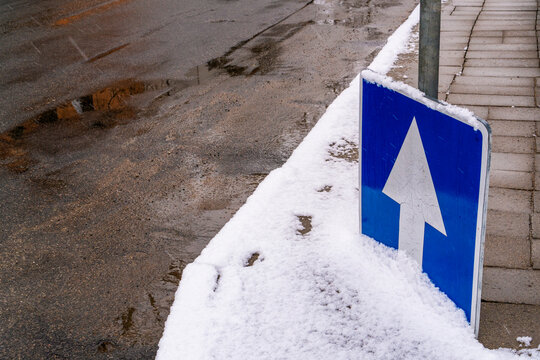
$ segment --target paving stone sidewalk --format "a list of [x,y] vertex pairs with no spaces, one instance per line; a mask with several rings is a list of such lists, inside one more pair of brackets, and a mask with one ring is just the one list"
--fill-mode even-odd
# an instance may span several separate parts
[[[533,337],[532,346],[538,346],[540,341],[540,76],[538,36],[540,32],[539,3],[535,0],[449,0],[442,5],[439,99],[468,108],[478,116],[488,121],[492,129],[493,139],[483,281],[481,318],[479,339],[488,347],[520,347],[515,337],[528,335]],[[409,54],[398,60],[402,67],[393,71],[390,76],[416,87],[417,83],[416,55]]]

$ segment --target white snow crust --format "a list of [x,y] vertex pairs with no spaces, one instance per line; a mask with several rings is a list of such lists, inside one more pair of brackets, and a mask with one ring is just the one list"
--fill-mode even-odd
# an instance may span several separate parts
[[[446,296],[436,289],[415,263],[406,256],[359,234],[358,141],[360,76],[333,103],[285,164],[269,174],[245,204],[214,238],[195,261],[185,268],[159,347],[157,359],[219,360],[232,359],[416,359],[540,359],[540,349],[523,349],[518,352],[506,349],[487,350],[477,341],[462,312]],[[386,74],[388,56],[376,57],[370,68]],[[395,54],[395,42],[390,42],[380,53]],[[384,82],[403,90],[402,85],[382,77]],[[406,39],[400,35],[400,41],[406,44]]]
[[362,71],[361,76],[368,82],[382,85],[387,88],[394,90],[424,104],[430,108],[457,118],[465,120],[469,124],[475,129],[479,129],[480,122],[474,114],[468,109],[456,106],[440,100],[436,102],[426,98],[424,93],[418,89],[412,87],[400,81],[396,81],[389,77],[372,71],[369,69]]

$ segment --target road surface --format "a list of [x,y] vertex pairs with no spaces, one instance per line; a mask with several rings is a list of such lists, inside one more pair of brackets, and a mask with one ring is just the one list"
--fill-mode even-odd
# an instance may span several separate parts
[[194,259],[270,171],[281,165],[351,78],[371,61],[390,33],[406,18],[415,4],[410,0],[361,1],[347,0],[288,1],[206,0],[201,1],[145,0],[75,0],[5,1],[0,6],[0,218],[0,358],[70,359],[153,358],[184,266]]

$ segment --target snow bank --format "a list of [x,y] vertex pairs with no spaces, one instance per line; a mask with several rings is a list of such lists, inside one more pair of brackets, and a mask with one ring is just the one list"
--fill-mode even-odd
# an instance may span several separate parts
[[[475,339],[462,311],[434,287],[414,262],[402,254],[359,234],[358,146],[359,82],[359,76],[329,107],[327,111],[285,164],[267,176],[247,202],[216,236],[193,263],[186,267],[160,342],[157,359],[414,359],[513,359],[520,356],[540,360],[540,351],[522,350],[519,354],[508,350],[487,350]],[[386,55],[377,58],[370,68],[386,72]],[[385,48],[382,53],[396,53]]]

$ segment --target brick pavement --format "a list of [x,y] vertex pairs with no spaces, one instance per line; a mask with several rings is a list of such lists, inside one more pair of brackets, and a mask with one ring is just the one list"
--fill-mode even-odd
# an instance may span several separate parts
[[[479,340],[489,347],[519,347],[515,337],[528,335],[533,337],[533,346],[538,346],[540,339],[540,86],[539,45],[540,21],[538,0],[449,0],[443,4],[441,27],[441,39],[439,99],[468,108],[487,121],[492,128],[493,140],[483,279],[481,319]],[[389,75],[417,87],[417,58],[405,54],[397,63],[402,67],[392,71]]]

